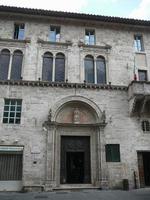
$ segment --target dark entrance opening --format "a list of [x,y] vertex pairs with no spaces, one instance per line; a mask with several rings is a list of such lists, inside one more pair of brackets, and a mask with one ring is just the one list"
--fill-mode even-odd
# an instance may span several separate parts
[[141,187],[150,186],[150,152],[138,152],[138,161],[139,171],[140,185]]
[[144,154],[143,152],[143,158],[144,172],[145,185],[148,186],[150,186],[150,153],[149,152],[145,152]]
[[66,158],[67,176],[67,183],[83,183],[84,181],[84,152],[67,152]]
[[90,137],[88,136],[62,136],[61,139],[61,154],[60,179],[60,183],[63,184],[84,184],[91,183],[91,171],[90,152]]

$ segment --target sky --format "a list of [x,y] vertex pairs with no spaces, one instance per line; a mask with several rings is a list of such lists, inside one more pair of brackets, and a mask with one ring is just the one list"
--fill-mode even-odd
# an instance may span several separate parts
[[0,0],[0,5],[4,5],[21,7],[34,8],[50,10],[64,11],[82,13],[95,14],[100,15],[113,16],[129,18],[141,19],[150,20],[150,0]]

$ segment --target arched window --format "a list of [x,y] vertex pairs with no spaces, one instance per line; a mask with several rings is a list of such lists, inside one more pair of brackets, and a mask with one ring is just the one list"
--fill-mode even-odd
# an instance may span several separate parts
[[13,55],[11,69],[11,74],[10,79],[15,80],[21,80],[22,63],[23,59],[23,55],[22,51],[18,50],[15,50]]
[[59,52],[56,56],[55,65],[55,81],[58,82],[56,81],[60,82],[64,82],[65,76],[65,58],[64,54],[60,53]]
[[143,120],[141,126],[142,124],[142,130],[145,132],[150,131],[150,122],[147,120]]
[[10,51],[8,49],[4,49],[1,51],[0,58],[0,80],[7,80],[8,78],[9,63],[10,61]]
[[88,83],[94,83],[94,60],[92,56],[91,55],[87,55],[89,56],[86,56],[84,61],[85,69],[85,81]]
[[42,80],[45,81],[52,81],[53,66],[53,57],[52,53],[48,52],[46,52],[43,56],[43,61],[42,76]]
[[96,63],[97,77],[97,83],[101,83],[102,84],[106,83],[106,71],[105,58],[101,56],[100,56],[98,57],[97,58]]

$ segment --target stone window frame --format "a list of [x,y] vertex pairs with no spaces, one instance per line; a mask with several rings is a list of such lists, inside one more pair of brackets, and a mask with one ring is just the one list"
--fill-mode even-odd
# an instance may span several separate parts
[[67,51],[63,50],[65,49],[61,50],[53,50],[49,48],[42,48],[40,52],[39,51],[40,56],[38,57],[41,58],[37,60],[39,61],[38,64],[37,75],[37,79],[42,81],[42,77],[43,63],[43,59],[44,53],[48,52],[52,54],[53,56],[53,62],[52,77],[52,82],[55,82],[55,77],[53,71],[54,73],[55,67],[55,62],[57,54],[62,54],[64,55],[65,63],[65,68],[64,79],[64,83],[67,79],[68,81],[68,55]]
[[[3,124],[21,124],[21,120],[22,106],[22,99],[10,98],[4,98],[4,103],[3,118]],[[13,116],[10,115],[13,114]]]
[[[82,82],[85,82],[85,59],[86,56],[90,56],[93,57],[94,61],[94,83],[92,84],[107,84],[108,82],[108,68],[106,55],[105,55],[101,53],[102,54],[98,53],[100,54],[97,53],[93,55],[94,54],[88,53],[84,53],[82,57],[83,61],[82,59],[82,72],[80,72],[81,74],[81,78]],[[105,73],[106,73],[105,78],[106,79],[105,83],[97,83],[97,65],[96,67],[97,59],[100,57],[104,58],[105,64],[105,70],[106,68]],[[84,55],[85,57],[83,57]]]
[[12,48],[8,47],[3,47],[5,46],[1,47],[0,45],[0,54],[1,52],[1,51],[5,49],[9,50],[10,54],[10,58],[9,62],[8,73],[7,80],[11,80],[11,74],[12,64],[13,56],[15,51],[21,51],[22,53],[22,58],[23,56],[22,60],[22,63],[21,76],[20,80],[24,79],[23,78],[24,64],[24,58],[25,60],[24,55],[24,51],[26,51],[22,48],[20,48],[10,47]]

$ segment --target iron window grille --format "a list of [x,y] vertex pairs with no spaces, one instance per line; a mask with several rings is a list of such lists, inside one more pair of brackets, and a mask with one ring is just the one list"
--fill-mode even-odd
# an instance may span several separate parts
[[150,122],[147,120],[143,120],[141,124],[141,125],[143,132],[150,132]]
[[14,124],[20,124],[21,118],[22,102],[22,100],[20,99],[5,99],[4,111],[3,116],[3,123]]

